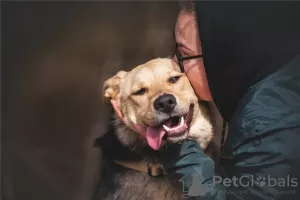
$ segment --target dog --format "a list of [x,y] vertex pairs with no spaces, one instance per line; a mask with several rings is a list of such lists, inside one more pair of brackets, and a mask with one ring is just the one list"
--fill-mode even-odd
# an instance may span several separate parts
[[[172,177],[168,175],[157,178],[149,175],[149,166],[155,166],[159,165],[159,150],[188,139],[197,141],[205,152],[208,148],[214,135],[214,130],[209,106],[198,99],[185,73],[181,73],[178,64],[171,59],[167,58],[156,58],[134,68],[130,72],[120,71],[114,76],[105,81],[103,85],[103,97],[107,100],[113,101],[118,108],[121,114],[123,119],[120,119],[120,114],[115,114],[111,131],[114,134],[106,134],[114,138],[114,143],[103,140],[101,146],[103,150],[106,161],[102,174],[101,181],[94,199],[103,199],[107,200],[120,199],[124,200],[145,199],[149,199],[178,200],[183,198],[183,190],[177,181]],[[134,129],[136,125],[143,128],[141,132]],[[162,169],[158,167],[159,175],[163,174]]]

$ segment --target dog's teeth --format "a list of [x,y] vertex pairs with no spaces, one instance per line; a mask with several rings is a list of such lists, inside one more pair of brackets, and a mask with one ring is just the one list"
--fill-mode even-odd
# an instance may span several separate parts
[[168,133],[170,130],[170,128],[165,125],[163,125],[163,127]]
[[184,124],[184,117],[182,116],[180,120],[180,126],[183,126]]

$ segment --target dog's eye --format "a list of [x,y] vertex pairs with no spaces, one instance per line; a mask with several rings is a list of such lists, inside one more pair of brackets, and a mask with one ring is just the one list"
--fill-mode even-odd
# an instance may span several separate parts
[[136,95],[142,95],[146,93],[147,89],[146,88],[142,88],[137,91],[132,94],[134,95],[138,96]]
[[171,83],[175,83],[179,80],[180,76],[174,76],[176,77],[172,77],[167,80]]

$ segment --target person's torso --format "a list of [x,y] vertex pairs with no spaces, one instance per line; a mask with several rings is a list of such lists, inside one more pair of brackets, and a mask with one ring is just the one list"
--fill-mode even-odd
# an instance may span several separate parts
[[[299,56],[274,73],[268,76],[256,84],[252,86],[242,99],[237,108],[231,124],[230,124],[224,150],[224,154],[228,159],[223,161],[226,171],[230,174],[236,170],[235,164],[239,162],[235,157],[244,153],[251,152],[262,152],[269,151],[270,147],[274,153],[279,152],[285,152],[288,154],[294,154],[299,156],[297,163],[288,163],[291,165],[296,165],[300,167],[300,154],[293,152],[296,146],[300,145],[300,134],[294,131],[290,131],[289,134],[282,135],[273,135],[272,132],[295,127],[300,127],[300,56]],[[263,143],[262,145],[261,138],[269,137],[270,143],[268,147],[265,147]]]

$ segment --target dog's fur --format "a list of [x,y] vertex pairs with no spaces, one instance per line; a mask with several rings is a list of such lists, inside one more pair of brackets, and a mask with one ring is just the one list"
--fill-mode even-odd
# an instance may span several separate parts
[[[129,72],[121,71],[104,83],[105,97],[116,100],[119,107],[124,116],[124,123],[116,116],[116,125],[118,137],[125,146],[135,146],[142,141],[146,141],[141,136],[127,127],[133,124],[140,124],[144,126],[156,126],[169,117],[168,115],[155,110],[153,104],[156,99],[161,95],[165,93],[174,95],[176,99],[177,103],[174,111],[174,115],[183,115],[189,111],[190,104],[195,104],[192,120],[187,134],[176,139],[172,138],[172,142],[176,142],[188,138],[194,139],[199,142],[202,148],[206,149],[212,138],[212,126],[209,120],[206,109],[200,106],[196,95],[185,74],[181,73],[177,64],[170,59],[159,58],[150,61],[133,69],[133,70]],[[180,79],[175,83],[169,83],[168,79],[176,76],[180,76]],[[148,90],[142,95],[134,95],[132,94],[142,88]]]
[[[180,142],[186,139],[196,140],[205,151],[207,149],[213,137],[213,126],[208,107],[199,101],[188,79],[185,74],[180,72],[178,65],[170,59],[166,58],[157,58],[135,68],[129,72],[121,71],[104,83],[104,97],[108,99],[112,99],[116,101],[119,108],[124,117],[123,121],[119,119],[118,115],[115,115],[114,126],[114,132],[119,143],[108,151],[115,151],[115,155],[111,156],[113,152],[108,152],[106,167],[104,167],[102,182],[97,195],[97,199],[123,199],[121,200],[147,199],[160,200],[158,199],[171,200],[182,199],[182,190],[177,183],[172,177],[156,178],[149,177],[148,174],[130,169],[114,164],[111,159],[119,159],[122,155],[132,157],[134,155],[150,163],[154,163],[159,161],[159,157],[158,152],[150,148],[145,138],[128,127],[130,127],[135,124],[139,124],[145,127],[152,126],[157,126],[171,116],[156,110],[153,105],[155,100],[162,95],[167,93],[174,96],[177,103],[172,113],[177,116],[181,116],[188,113],[191,104],[195,105],[191,121],[189,127],[185,133],[179,136],[166,138],[167,144]],[[173,77],[177,77],[178,81],[173,82],[168,81]],[[107,145],[107,141],[101,144]]]

